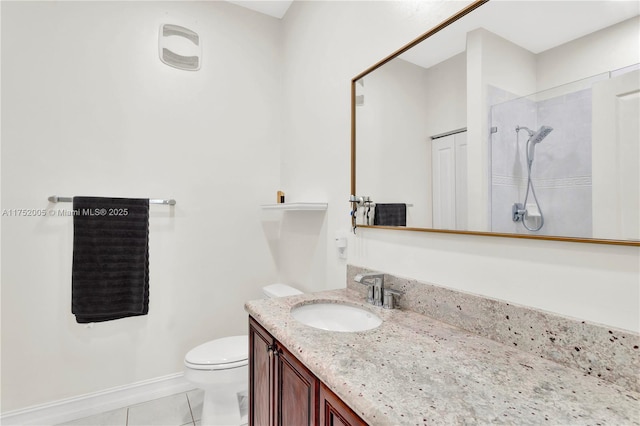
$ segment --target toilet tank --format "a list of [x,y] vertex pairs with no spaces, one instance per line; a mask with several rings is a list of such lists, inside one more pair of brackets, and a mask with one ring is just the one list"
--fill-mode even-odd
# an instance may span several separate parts
[[266,298],[275,298],[303,294],[302,292],[297,289],[281,283],[276,283],[263,287],[263,293]]

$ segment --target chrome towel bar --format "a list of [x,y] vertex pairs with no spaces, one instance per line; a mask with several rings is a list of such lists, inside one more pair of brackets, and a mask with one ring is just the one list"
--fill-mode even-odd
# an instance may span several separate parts
[[[149,199],[149,204],[171,205],[172,206],[176,204],[176,201],[173,199]],[[67,197],[55,196],[56,195],[48,197],[48,200],[53,203],[64,202],[73,202],[73,197]]]

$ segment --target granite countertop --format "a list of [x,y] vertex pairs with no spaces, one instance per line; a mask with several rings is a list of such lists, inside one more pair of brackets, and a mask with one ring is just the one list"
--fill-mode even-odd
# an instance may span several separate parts
[[[255,300],[245,303],[245,310],[283,344],[325,384],[370,425],[479,424],[513,424],[584,425],[589,424],[640,425],[640,394],[570,368],[463,330],[414,312],[402,310],[387,310],[369,305],[353,290],[343,289],[276,299]],[[344,302],[370,310],[383,319],[383,324],[375,329],[362,332],[330,332],[307,326],[290,317],[291,307],[314,301]]]

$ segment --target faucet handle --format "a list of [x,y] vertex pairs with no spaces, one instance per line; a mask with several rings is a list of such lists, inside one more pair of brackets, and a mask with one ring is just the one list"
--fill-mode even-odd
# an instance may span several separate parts
[[383,304],[384,281],[384,277],[385,276],[381,275],[374,278],[373,291],[374,289],[373,296],[373,302],[374,306],[382,306]]
[[363,282],[360,284],[366,285],[367,287],[367,302],[371,304],[375,303],[374,302],[374,283],[370,282]]
[[394,309],[396,308],[395,297],[393,296],[397,296],[403,294],[404,294],[404,292],[397,290],[386,288],[385,287],[383,294],[383,308],[386,309]]
[[372,304],[375,306],[382,306],[382,290],[384,287],[384,273],[371,272],[373,273],[367,273],[359,274],[354,277],[354,281],[369,286],[368,291],[367,302]]

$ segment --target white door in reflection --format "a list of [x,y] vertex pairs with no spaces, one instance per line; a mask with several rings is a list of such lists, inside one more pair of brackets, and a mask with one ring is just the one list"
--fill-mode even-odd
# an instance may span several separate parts
[[640,158],[640,70],[634,70],[593,85],[593,215],[594,237],[636,240],[640,240],[640,173],[638,169]]
[[446,136],[436,138],[432,140],[432,168],[433,202],[433,228],[440,229],[467,230],[467,142],[466,131]]

